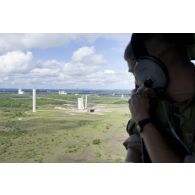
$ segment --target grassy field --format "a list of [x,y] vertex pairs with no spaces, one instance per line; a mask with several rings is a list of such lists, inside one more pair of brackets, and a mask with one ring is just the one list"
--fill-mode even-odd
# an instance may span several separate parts
[[[88,96],[88,106],[96,109],[94,113],[86,112],[79,112],[75,109],[78,96],[73,95],[43,94],[38,94],[37,99],[37,112],[32,114],[31,107],[32,102],[30,94],[21,95],[13,94],[0,94],[0,162],[123,162],[125,157],[126,152],[122,144],[127,135],[125,130],[129,115],[127,103],[127,99],[122,99],[119,97]],[[59,107],[63,109],[56,109]]]

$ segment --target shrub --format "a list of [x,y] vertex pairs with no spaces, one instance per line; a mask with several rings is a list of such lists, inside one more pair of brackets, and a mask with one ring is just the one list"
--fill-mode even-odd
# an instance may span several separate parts
[[101,142],[101,140],[99,139],[94,139],[92,143],[95,145],[99,145]]

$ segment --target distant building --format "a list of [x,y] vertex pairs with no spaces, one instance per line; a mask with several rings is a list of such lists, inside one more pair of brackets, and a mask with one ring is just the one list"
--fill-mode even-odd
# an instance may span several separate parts
[[122,99],[124,99],[124,95],[122,93],[121,98]]
[[24,93],[25,92],[21,89],[18,89],[18,93],[19,95],[23,95]]
[[58,94],[61,95],[67,95],[67,92],[63,91],[58,91]]
[[78,110],[84,110],[84,104],[83,97],[79,98],[78,99]]

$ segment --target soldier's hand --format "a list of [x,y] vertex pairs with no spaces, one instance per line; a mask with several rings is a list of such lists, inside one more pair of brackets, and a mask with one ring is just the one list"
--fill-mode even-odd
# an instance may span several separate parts
[[149,93],[151,93],[151,91],[145,90],[143,91],[138,94],[139,93],[134,93],[131,97],[129,101],[129,108],[132,115],[132,118],[137,122],[146,118],[150,117],[149,112],[149,100],[150,98]]

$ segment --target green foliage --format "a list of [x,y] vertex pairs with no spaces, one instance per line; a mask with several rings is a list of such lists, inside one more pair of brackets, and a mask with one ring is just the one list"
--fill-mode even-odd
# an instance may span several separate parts
[[110,124],[106,124],[106,128],[107,130],[111,128],[112,125],[109,123]]
[[[71,104],[73,108],[76,106],[78,96],[68,95],[65,96],[51,93],[52,94],[38,94],[37,105],[38,108],[36,113],[32,113],[32,99],[31,94],[20,95],[14,94],[0,94],[0,162],[103,162],[116,162],[116,156],[121,153],[121,160],[126,152],[121,143],[126,137],[124,125],[127,121],[129,117],[127,104],[116,103],[119,97],[104,97],[88,96],[89,105],[101,105],[105,110],[109,110],[109,112],[101,112],[104,114],[99,114],[95,112],[93,114],[87,113],[79,113],[75,112],[74,114],[54,109],[57,106],[63,106],[63,104]],[[97,139],[91,140],[92,136]],[[96,147],[96,145],[100,145],[100,147]]]
[[91,142],[95,145],[97,145],[101,144],[101,140],[99,139],[95,139]]
[[115,161],[115,162],[119,163],[123,162],[123,159],[119,157],[120,158],[116,158]]
[[79,149],[79,147],[77,146],[69,146],[65,151],[65,153],[73,153],[78,151]]
[[127,100],[123,99],[119,100],[116,101],[112,103],[114,104],[127,104]]

